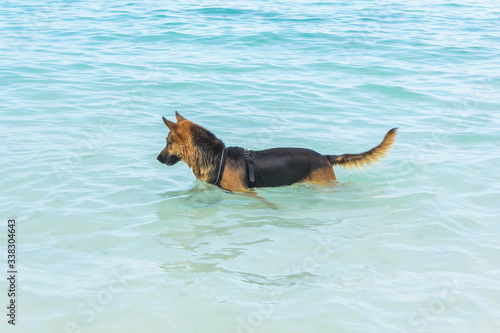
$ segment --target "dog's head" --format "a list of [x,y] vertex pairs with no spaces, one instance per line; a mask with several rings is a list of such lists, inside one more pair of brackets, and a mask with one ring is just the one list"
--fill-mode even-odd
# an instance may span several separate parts
[[163,121],[170,131],[166,138],[166,146],[160,153],[157,158],[158,161],[169,166],[173,165],[180,161],[182,161],[185,153],[188,138],[186,134],[188,131],[189,124],[185,124],[190,121],[188,121],[184,118],[177,112],[176,113],[177,123],[172,122],[163,117],[162,116]]
[[177,123],[172,122],[162,117],[163,121],[170,131],[166,139],[167,143],[166,146],[158,156],[157,158],[160,162],[170,166],[175,164],[180,161],[185,162],[189,167],[193,169],[198,178],[203,176],[209,174],[214,161],[218,155],[224,148],[223,142],[216,138],[211,132],[200,126],[186,119],[176,112]]

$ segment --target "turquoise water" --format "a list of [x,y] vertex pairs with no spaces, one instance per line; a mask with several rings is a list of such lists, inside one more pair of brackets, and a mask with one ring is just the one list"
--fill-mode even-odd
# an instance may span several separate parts
[[[282,2],[276,1],[127,2],[111,1],[46,1],[8,2],[0,4],[0,218],[2,271],[6,274],[7,219],[17,219],[18,267],[17,327],[9,326],[2,306],[1,332],[482,332],[497,332],[500,325],[500,193],[500,59],[500,10],[496,1],[357,1],[335,2],[311,1]],[[339,183],[330,189],[303,185],[258,190],[259,194],[278,207],[273,209],[252,198],[223,192],[211,185],[199,183],[183,162],[169,168],[155,161],[168,133],[160,118],[174,119],[174,110],[211,130],[227,144],[256,149],[293,146],[311,148],[325,154],[358,153],[377,145],[389,128],[401,128],[389,158],[373,169],[355,173],[336,168]],[[1,305],[8,302],[6,292],[2,292]],[[7,290],[5,277],[1,289]]]

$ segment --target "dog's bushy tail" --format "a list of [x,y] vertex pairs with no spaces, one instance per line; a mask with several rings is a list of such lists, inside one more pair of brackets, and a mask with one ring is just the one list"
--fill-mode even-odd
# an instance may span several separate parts
[[332,166],[339,165],[350,170],[353,168],[356,170],[358,169],[364,169],[364,165],[372,166],[372,163],[376,163],[380,162],[380,159],[386,157],[388,152],[392,147],[393,142],[394,143],[397,131],[397,128],[392,128],[394,129],[389,130],[380,144],[374,148],[366,152],[358,154],[329,155],[325,155],[329,161]]

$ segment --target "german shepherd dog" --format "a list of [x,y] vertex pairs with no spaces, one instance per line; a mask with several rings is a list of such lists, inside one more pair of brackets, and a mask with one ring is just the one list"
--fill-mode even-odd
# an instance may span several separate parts
[[163,121],[170,131],[166,137],[167,145],[157,157],[158,161],[169,166],[173,165],[180,161],[185,162],[192,170],[197,179],[216,185],[225,190],[241,192],[256,187],[272,187],[288,185],[301,182],[332,183],[336,178],[332,167],[336,165],[357,169],[378,162],[380,158],[385,158],[395,139],[397,128],[390,129],[378,146],[366,152],[358,154],[328,155],[323,155],[313,150],[301,148],[276,148],[258,151],[249,151],[240,147],[226,147],[223,142],[208,130],[186,119],[176,112],[177,123],[169,121],[162,116]]

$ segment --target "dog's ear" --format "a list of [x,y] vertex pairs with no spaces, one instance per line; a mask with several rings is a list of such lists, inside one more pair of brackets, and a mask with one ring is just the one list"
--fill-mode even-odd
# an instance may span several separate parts
[[180,115],[177,111],[175,111],[176,119],[177,119],[177,123],[182,122],[180,121],[188,120],[186,119]]
[[172,131],[175,131],[177,129],[178,125],[178,124],[175,123],[170,121],[163,117],[162,116],[163,121],[168,128]]

